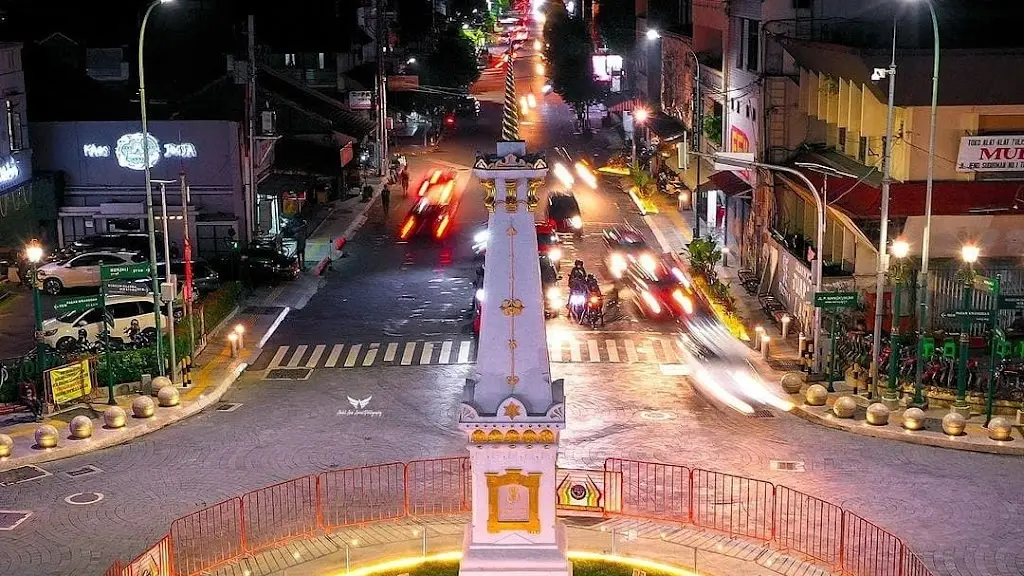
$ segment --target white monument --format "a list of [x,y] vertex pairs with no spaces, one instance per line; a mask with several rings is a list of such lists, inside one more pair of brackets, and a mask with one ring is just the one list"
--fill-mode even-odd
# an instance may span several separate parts
[[473,168],[484,189],[489,216],[477,371],[464,387],[460,413],[460,427],[467,432],[472,470],[472,520],[465,533],[460,575],[569,575],[572,570],[566,554],[565,528],[556,520],[556,464],[558,439],[565,422],[562,380],[551,381],[535,225],[536,191],[546,176],[547,166],[543,156],[527,154],[524,141],[519,140],[514,80],[510,58],[506,80],[502,135],[495,155],[479,155]]

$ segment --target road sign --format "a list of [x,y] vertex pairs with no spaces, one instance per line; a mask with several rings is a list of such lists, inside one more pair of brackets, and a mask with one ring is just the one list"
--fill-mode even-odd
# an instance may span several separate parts
[[1024,310],[1024,295],[1000,295],[998,301],[998,308],[1002,310]]
[[102,306],[103,300],[100,295],[90,295],[88,296],[79,296],[64,298],[57,301],[54,306],[54,309],[57,314],[62,314],[68,311],[82,311]]
[[117,265],[105,265],[101,266],[101,280],[105,281],[126,279],[124,280],[145,278],[150,276],[150,262]]
[[973,287],[977,290],[987,292],[994,292],[996,289],[997,280],[995,279],[981,275],[975,275],[973,279]]
[[132,281],[112,281],[107,284],[106,291],[108,295],[142,296],[149,293],[149,287],[145,283]]
[[856,306],[858,302],[858,292],[818,292],[814,294],[814,306],[820,308],[851,308]]
[[987,322],[991,321],[993,312],[992,310],[957,310],[950,312],[946,312],[942,314],[942,317],[947,319],[954,318],[962,320],[968,320],[974,322]]

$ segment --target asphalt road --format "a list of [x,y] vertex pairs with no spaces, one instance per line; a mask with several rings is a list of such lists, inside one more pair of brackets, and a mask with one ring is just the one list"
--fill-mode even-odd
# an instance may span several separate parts
[[[476,129],[459,129],[434,153],[411,157],[414,170],[426,171],[431,165],[462,166],[460,189],[465,196],[454,235],[446,243],[397,243],[394,238],[402,206],[395,205],[387,222],[379,212],[347,249],[350,255],[328,273],[326,284],[305,308],[290,315],[259,358],[224,400],[242,403],[234,412],[210,411],[126,445],[41,466],[52,476],[0,488],[0,510],[32,510],[33,516],[14,530],[0,532],[0,575],[100,574],[115,557],[130,558],[165,532],[173,519],[221,500],[286,479],[329,469],[465,453],[465,440],[455,427],[462,383],[472,370],[473,344],[469,332],[473,262],[467,239],[486,214],[468,171],[475,150],[490,150],[497,133],[497,109],[487,103]],[[780,413],[757,419],[718,409],[694,391],[684,378],[669,374],[659,334],[666,330],[627,311],[618,325],[597,331],[581,330],[560,319],[551,321],[549,335],[560,344],[552,376],[566,379],[567,427],[561,443],[561,464],[594,468],[611,456],[681,463],[776,481],[848,507],[901,536],[941,574],[999,576],[1024,573],[1021,459],[959,452],[881,441],[822,428]],[[601,258],[596,234],[604,223],[637,217],[614,191],[584,192],[585,236],[572,248],[593,263]],[[558,144],[586,148],[571,135],[571,115],[550,96],[524,129],[532,150]],[[378,417],[346,416],[350,398],[370,399],[367,408],[381,413]],[[103,493],[103,501],[82,506],[65,503],[65,497],[82,492]],[[277,364],[301,372],[277,381],[264,369],[278,357]],[[778,472],[772,461],[801,462],[804,472]],[[71,478],[66,472],[92,465],[101,471]],[[530,61],[523,59],[519,84],[529,83]],[[479,88],[492,91],[497,80],[485,77]]]

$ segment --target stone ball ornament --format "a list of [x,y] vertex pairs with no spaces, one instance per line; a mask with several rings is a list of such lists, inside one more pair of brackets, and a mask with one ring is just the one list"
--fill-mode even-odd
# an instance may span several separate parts
[[91,437],[93,433],[93,422],[88,416],[80,415],[74,417],[69,424],[69,429],[71,437],[77,439],[86,439]]
[[113,406],[104,410],[104,414],[103,418],[105,427],[112,429],[118,429],[123,427],[126,425],[127,415],[124,409],[118,406]]
[[828,396],[828,392],[824,385],[814,384],[809,386],[805,393],[805,399],[807,405],[814,406],[825,406]]
[[1012,429],[1012,425],[1007,419],[1000,417],[996,417],[991,419],[988,425],[988,434],[990,439],[996,441],[1008,441],[1013,439],[1011,435]]
[[154,396],[158,396],[160,390],[166,387],[174,385],[169,378],[165,376],[157,376],[152,379],[151,384],[152,393]]
[[867,408],[866,415],[866,419],[869,424],[876,426],[884,426],[888,424],[890,413],[890,409],[882,403],[873,403]]
[[54,426],[46,424],[38,426],[35,431],[34,436],[36,447],[43,449],[47,449],[56,447],[58,442],[58,431]]
[[799,372],[788,372],[782,376],[780,383],[784,391],[789,394],[798,394],[803,386],[804,380],[803,375]]
[[951,412],[942,417],[942,428],[944,433],[951,436],[959,436],[963,434],[966,426],[966,418],[961,414],[955,412]]
[[171,407],[178,406],[180,401],[180,395],[178,390],[173,386],[165,386],[160,389],[157,395],[160,407]]
[[137,418],[149,418],[153,416],[155,411],[155,404],[152,399],[146,396],[139,396],[132,403],[132,413]]
[[908,430],[913,431],[921,430],[924,426],[924,421],[926,417],[925,412],[920,408],[912,407],[905,410],[902,415],[903,422],[902,423],[903,427]]
[[0,434],[0,458],[6,458],[12,455],[13,449],[14,444],[13,439],[9,436],[5,434]]
[[857,407],[855,400],[849,396],[842,396],[835,401],[832,408],[833,412],[837,417],[847,419],[853,417]]

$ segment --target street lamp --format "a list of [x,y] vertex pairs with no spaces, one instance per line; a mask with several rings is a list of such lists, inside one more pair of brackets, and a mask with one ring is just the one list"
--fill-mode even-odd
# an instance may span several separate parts
[[163,376],[165,372],[162,355],[159,280],[157,266],[157,260],[154,211],[152,197],[152,190],[149,139],[145,85],[144,58],[144,41],[146,28],[150,17],[153,11],[158,5],[171,2],[174,0],[154,0],[147,8],[140,27],[138,46],[138,68],[143,150],[148,232],[154,311],[154,323],[156,334],[155,351],[157,362],[158,375]]
[[900,301],[902,286],[906,279],[906,264],[905,259],[909,253],[910,246],[905,240],[896,239],[890,248],[890,254],[896,260],[889,266],[889,277],[892,288],[892,325],[890,333],[890,354],[889,358],[887,391],[883,398],[894,407],[898,403],[899,397],[897,370],[899,355],[899,321]]
[[[700,144],[703,127],[703,101],[701,96],[700,63],[695,51],[687,45],[682,44],[694,61],[695,71],[694,83],[696,95],[695,118],[691,126],[695,149],[698,154],[696,162],[696,185],[693,192],[696,197],[692,205],[694,214],[694,225],[693,238],[700,238],[699,190],[701,182],[701,148]],[[649,28],[646,33],[647,40],[653,41],[662,37],[657,29]]]
[[637,165],[637,147],[636,143],[637,135],[637,125],[643,125],[649,117],[649,112],[644,108],[639,108],[633,111],[633,118],[634,124],[632,130],[631,140],[632,146],[632,165]]
[[929,267],[930,228],[931,224],[935,149],[937,109],[938,79],[940,61],[940,41],[938,23],[934,6],[931,0],[923,0],[930,12],[933,34],[933,65],[927,173],[926,185],[925,218],[921,254],[921,269],[917,279],[918,303],[918,359],[915,372],[915,402],[919,401],[918,394],[922,384],[923,366],[924,335],[929,323],[929,298],[927,278]]
[[417,61],[415,57],[411,57],[407,60],[406,64],[407,64],[411,65],[416,64]]
[[37,361],[40,368],[40,382],[43,383],[43,375],[46,369],[46,344],[41,340],[43,326],[42,309],[38,284],[37,279],[37,271],[38,265],[42,260],[44,253],[43,248],[37,240],[33,240],[26,246],[25,253],[26,257],[31,265],[30,278],[33,294],[33,303],[35,319]]
[[[957,390],[953,410],[962,413],[966,416],[969,412],[969,406],[966,401],[966,386],[967,364],[969,349],[969,330],[971,323],[971,317],[965,314],[962,320],[959,341],[958,371],[957,380]],[[973,297],[974,267],[980,256],[980,247],[974,244],[967,244],[961,247],[961,258],[966,267],[960,274],[964,282],[962,310],[966,312],[970,310]],[[923,359],[919,358],[919,362]]]

